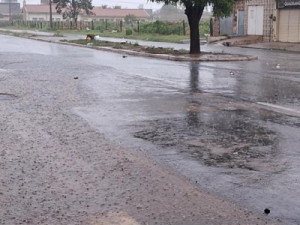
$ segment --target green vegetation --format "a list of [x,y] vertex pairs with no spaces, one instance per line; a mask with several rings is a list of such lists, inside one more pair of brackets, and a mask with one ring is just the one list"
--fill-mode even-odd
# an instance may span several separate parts
[[58,14],[62,14],[63,18],[65,19],[69,18],[73,20],[75,27],[77,27],[78,15],[79,17],[80,12],[84,11],[87,15],[92,14],[92,11],[91,11],[93,8],[92,4],[92,0],[53,0],[53,3],[56,3],[56,11]]
[[133,33],[133,32],[130,28],[126,28],[126,35],[132,35]]
[[187,17],[190,28],[190,54],[200,54],[199,31],[199,27],[201,18],[203,14],[205,8],[208,4],[213,6],[214,15],[222,17],[230,15],[233,5],[236,0],[149,0],[155,2],[161,2],[167,4],[172,4],[176,5],[179,4],[185,7],[185,13]]
[[138,45],[138,43],[125,42],[119,43],[104,41],[94,41],[96,40],[90,41],[85,39],[81,39],[79,40],[68,41],[64,40],[64,42],[66,42],[73,43],[87,46],[91,46],[95,47],[99,46],[104,47],[110,47],[115,49],[134,50],[132,51],[144,52],[154,54],[170,54],[177,55],[188,54],[188,51],[184,50],[174,50],[173,48],[151,47],[147,47]]
[[[164,42],[181,43],[188,38],[189,31],[187,26],[186,31],[186,35],[183,35],[183,31],[180,35],[179,33],[179,28],[182,29],[182,26],[178,27],[179,23],[175,23],[172,28],[171,24],[167,25],[167,23],[161,22],[153,23],[144,23],[140,25],[140,32],[137,32],[137,29],[126,28],[125,32],[113,32],[115,31],[111,25],[108,30],[105,30],[105,26],[103,24],[102,26],[98,25],[95,30],[88,30],[90,31],[82,30],[61,30],[61,33],[85,34],[91,34],[98,35],[104,37],[110,37],[132,39],[149,41]],[[201,38],[205,38],[205,34],[209,34],[210,30],[209,21],[201,21],[199,29]],[[173,28],[175,34],[170,34]],[[155,30],[159,31],[156,34]],[[130,31],[127,30],[132,30],[132,34]],[[152,30],[154,32],[149,32]],[[182,25],[181,21],[180,25]]]
[[[123,32],[119,32],[118,30],[120,27],[116,23],[94,22],[92,23],[94,24],[84,23],[78,25],[82,25],[83,29],[79,30],[73,29],[69,29],[73,27],[69,23],[57,22],[53,22],[53,29],[50,29],[49,23],[46,21],[41,22],[41,21],[36,22],[32,21],[15,21],[13,26],[5,27],[8,29],[34,30],[47,31],[54,31],[56,36],[62,36],[69,33],[74,34],[82,34],[86,35],[89,34],[98,35],[104,37],[110,37],[132,39],[149,41],[181,43],[188,38],[189,32],[189,28],[187,23],[185,23],[185,31],[186,35],[183,35],[183,22],[171,23],[157,21],[153,23],[140,23],[138,28],[136,22],[133,27],[131,24],[122,28]],[[199,29],[200,31],[200,35],[203,39],[205,36],[203,35],[209,33],[209,21],[201,21]],[[94,27],[94,30],[86,29],[86,27]]]

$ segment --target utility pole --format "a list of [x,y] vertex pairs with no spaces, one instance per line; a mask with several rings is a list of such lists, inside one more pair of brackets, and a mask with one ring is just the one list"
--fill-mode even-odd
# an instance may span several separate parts
[[50,28],[52,29],[53,28],[52,19],[52,0],[49,0],[49,5],[50,9],[49,7],[50,11]]
[[9,20],[11,23],[11,0],[9,0]]

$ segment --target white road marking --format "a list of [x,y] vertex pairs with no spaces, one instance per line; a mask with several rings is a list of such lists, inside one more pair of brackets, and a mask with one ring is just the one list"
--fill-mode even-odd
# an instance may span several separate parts
[[269,103],[261,102],[259,102],[255,103],[261,106],[265,106],[263,107],[266,108],[266,109],[281,113],[294,116],[300,116],[300,110],[295,109],[282,106]]

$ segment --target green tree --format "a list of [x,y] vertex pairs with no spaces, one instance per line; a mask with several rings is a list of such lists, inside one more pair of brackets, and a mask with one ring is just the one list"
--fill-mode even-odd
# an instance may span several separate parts
[[177,4],[170,4],[166,5],[163,5],[161,9],[159,10],[157,14],[158,14],[158,18],[163,21],[180,21],[186,19],[184,12],[184,9],[180,8]]
[[64,19],[65,19],[69,18],[73,20],[76,28],[77,28],[77,22],[79,13],[81,13],[83,12],[89,15],[89,14],[93,14],[91,10],[93,9],[92,2],[92,0],[53,0],[54,3],[57,3],[56,6],[57,13],[61,14],[62,13]]
[[190,29],[190,54],[198,54],[200,53],[199,28],[199,23],[203,13],[204,9],[208,4],[212,4],[213,6],[213,11],[215,15],[220,16],[227,16],[231,13],[233,4],[236,0],[150,0],[153,2],[163,2],[166,4],[180,4],[184,6],[185,8],[185,13],[188,19],[188,21]]
[[136,16],[132,14],[127,14],[129,15],[126,15],[124,19],[126,24],[128,25],[132,25],[130,26],[133,27],[133,23],[137,21],[137,20]]

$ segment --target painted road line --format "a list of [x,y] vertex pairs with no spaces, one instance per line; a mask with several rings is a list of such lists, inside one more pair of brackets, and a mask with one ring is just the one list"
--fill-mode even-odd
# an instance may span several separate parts
[[263,108],[280,113],[294,116],[300,116],[300,110],[295,109],[282,106],[269,103],[261,102],[259,102],[255,103],[261,106],[263,106]]

